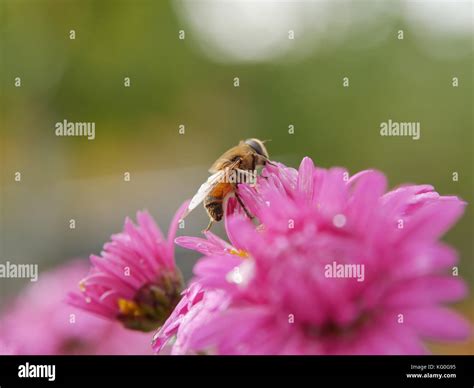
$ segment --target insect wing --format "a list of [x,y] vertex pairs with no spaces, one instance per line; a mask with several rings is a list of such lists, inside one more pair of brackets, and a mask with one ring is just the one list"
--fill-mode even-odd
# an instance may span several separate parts
[[207,178],[207,181],[202,184],[197,192],[192,199],[187,209],[181,218],[183,219],[203,201],[207,195],[211,192],[215,185],[221,181],[225,174],[225,171],[219,171]]

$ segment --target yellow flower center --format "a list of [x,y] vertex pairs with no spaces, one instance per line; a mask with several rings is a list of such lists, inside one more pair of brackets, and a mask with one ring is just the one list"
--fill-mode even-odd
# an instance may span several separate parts
[[229,250],[229,254],[230,253],[234,255],[238,256],[242,258],[248,258],[250,256],[248,252],[244,250],[238,249],[238,250],[233,248]]
[[118,306],[121,313],[126,316],[133,316],[137,317],[142,315],[142,311],[136,302],[122,298],[118,298]]

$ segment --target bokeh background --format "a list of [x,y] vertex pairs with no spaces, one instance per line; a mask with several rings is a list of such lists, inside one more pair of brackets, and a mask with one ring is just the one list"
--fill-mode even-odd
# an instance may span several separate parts
[[[473,3],[469,1],[275,1],[0,0],[0,64],[1,68],[0,121],[1,180],[0,253],[1,262],[38,263],[42,272],[69,260],[98,252],[111,233],[121,230],[125,216],[134,216],[137,210],[147,208],[165,231],[174,212],[183,201],[191,197],[208,174],[207,169],[221,152],[248,136],[272,140],[268,146],[272,159],[297,167],[303,156],[310,156],[320,167],[345,166],[352,173],[368,168],[384,170],[392,187],[405,182],[433,184],[440,193],[458,195],[470,203],[462,219],[444,238],[460,251],[460,274],[474,287],[473,238],[473,33]],[[96,139],[56,137],[54,124],[61,120],[96,122]],[[379,136],[380,123],[389,120],[421,123],[421,139]],[[28,279],[0,279],[0,308],[29,283]],[[203,208],[190,215],[181,234],[198,235],[208,221]],[[463,344],[432,346],[436,353],[474,353],[472,340]],[[196,255],[178,248],[176,260],[188,278]],[[472,295],[456,307],[474,322],[474,300]],[[14,182],[15,171],[22,173],[22,182]],[[76,229],[69,229],[69,219],[76,219]],[[21,87],[15,87],[15,77],[21,77]],[[130,77],[130,87],[124,87],[124,77]],[[349,77],[349,87],[343,87],[343,77]],[[124,172],[130,172],[130,182],[124,181]],[[240,87],[234,87],[234,77],[239,77]],[[185,134],[179,134],[179,125],[185,125]],[[457,77],[460,85],[453,87],[453,77]],[[453,172],[459,173],[459,181],[453,181]],[[294,39],[289,39],[288,30],[294,30]],[[294,125],[294,135],[287,132],[290,125]],[[70,30],[75,30],[75,39],[70,39]],[[221,224],[214,229],[222,235]],[[178,39],[182,30],[186,39]]]

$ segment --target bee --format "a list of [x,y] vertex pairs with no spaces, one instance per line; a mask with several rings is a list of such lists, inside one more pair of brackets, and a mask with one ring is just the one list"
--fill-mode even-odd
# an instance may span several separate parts
[[[192,199],[186,210],[181,218],[183,219],[202,202],[209,216],[210,220],[208,225],[204,231],[208,231],[214,223],[222,219],[224,212],[224,202],[232,193],[249,218],[254,218],[245,206],[240,197],[238,191],[238,183],[250,183],[256,179],[256,168],[263,166],[267,163],[272,164],[269,158],[268,152],[264,144],[266,142],[255,138],[251,138],[240,141],[238,145],[233,147],[228,150],[214,162],[209,171],[212,175],[202,184],[197,192]],[[241,179],[235,179],[236,176]]]

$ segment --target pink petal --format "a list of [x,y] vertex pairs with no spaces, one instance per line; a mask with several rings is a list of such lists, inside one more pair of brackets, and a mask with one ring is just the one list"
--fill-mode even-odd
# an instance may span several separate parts
[[377,171],[367,171],[357,179],[353,190],[352,195],[349,201],[346,215],[351,227],[360,232],[365,234],[374,229],[373,226],[375,223],[375,216],[380,197],[382,196],[386,188],[386,179],[384,175]]
[[400,283],[396,286],[393,286],[388,296],[383,299],[384,306],[391,307],[407,307],[426,306],[432,304],[447,302],[452,302],[464,298],[467,294],[467,286],[461,279],[445,276],[429,276],[431,277],[417,278]]
[[468,322],[458,314],[447,308],[441,307],[424,307],[415,309],[401,310],[400,313],[404,314],[404,320],[405,324],[413,328],[422,336],[428,339],[452,341],[463,340],[469,336],[471,330]]
[[456,197],[441,197],[438,201],[432,202],[426,204],[421,208],[406,222],[400,237],[403,241],[412,240],[434,240],[438,238],[451,227],[462,214],[464,210],[465,203],[460,200]]
[[167,261],[169,266],[174,267],[174,248],[173,246],[178,226],[182,216],[186,210],[188,206],[190,201],[188,200],[183,203],[177,211],[174,216],[170,225],[167,238],[168,244],[168,256]]
[[314,170],[315,168],[313,162],[310,158],[306,157],[302,160],[299,168],[297,182],[297,189],[310,204],[313,197],[313,185],[314,181],[313,176]]

